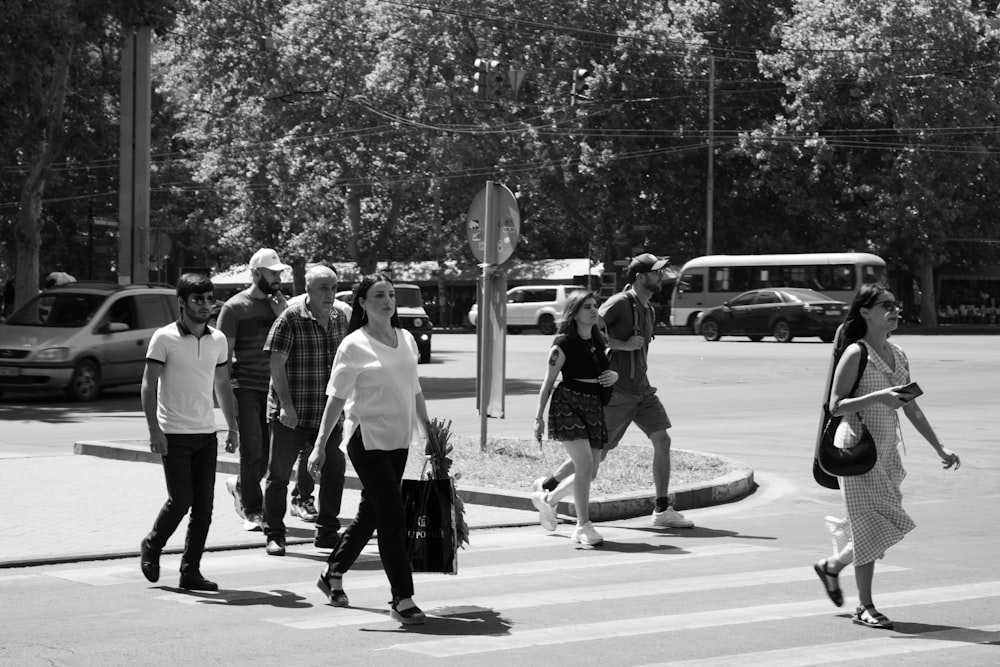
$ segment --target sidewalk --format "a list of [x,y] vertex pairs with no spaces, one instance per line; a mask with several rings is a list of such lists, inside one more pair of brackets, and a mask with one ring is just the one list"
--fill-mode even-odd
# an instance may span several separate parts
[[[166,497],[162,469],[145,444],[134,441],[86,441],[75,443],[76,455],[42,457],[8,458],[0,461],[0,506],[5,516],[4,540],[0,544],[0,568],[16,567],[90,560],[137,557],[139,541],[147,532]],[[465,518],[471,530],[489,528],[537,525],[538,517],[527,492],[474,488],[459,488],[465,503]],[[235,455],[220,453],[217,469],[213,523],[208,535],[207,551],[264,547],[263,533],[244,531],[224,482],[237,471],[238,461]],[[696,488],[677,488],[675,504],[681,510],[740,499],[753,491],[753,473],[750,469]],[[647,514],[648,494],[602,499],[595,505],[601,521]],[[355,515],[360,498],[360,483],[349,471],[340,516],[344,525]],[[288,544],[312,544],[314,526],[286,515]],[[186,520],[167,543],[164,553],[180,553],[183,548]]]

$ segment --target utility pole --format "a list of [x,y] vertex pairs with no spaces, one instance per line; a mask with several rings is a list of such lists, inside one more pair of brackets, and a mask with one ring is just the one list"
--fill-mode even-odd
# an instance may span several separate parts
[[708,105],[708,148],[706,202],[706,255],[711,255],[713,251],[714,199],[714,124],[715,102],[715,63],[714,54],[710,53],[709,58]]
[[121,122],[119,160],[120,180],[119,209],[119,246],[117,270],[119,284],[144,283],[149,281],[149,211],[151,112],[151,28],[143,25],[127,36],[121,58]]

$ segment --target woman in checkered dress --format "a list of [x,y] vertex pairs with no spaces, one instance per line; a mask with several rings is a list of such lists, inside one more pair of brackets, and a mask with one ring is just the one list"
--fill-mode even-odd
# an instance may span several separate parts
[[[893,623],[876,609],[872,600],[872,585],[875,561],[883,556],[886,550],[901,540],[915,525],[902,506],[901,484],[906,474],[898,450],[901,439],[898,412],[900,407],[916,429],[936,451],[946,469],[960,467],[959,456],[942,445],[911,394],[901,390],[910,380],[908,361],[901,348],[888,340],[890,333],[897,328],[900,305],[884,284],[866,284],[860,290],[852,305],[844,326],[843,351],[836,368],[830,399],[832,415],[845,417],[834,441],[838,447],[847,448],[858,442],[863,424],[875,440],[878,457],[875,466],[863,475],[838,478],[848,514],[844,529],[850,539],[837,554],[813,565],[832,601],[838,606],[844,604],[837,575],[847,564],[854,563],[860,603],[851,619],[856,623],[871,627],[891,629]],[[851,395],[860,368],[861,346],[866,347],[867,361],[856,391]]]

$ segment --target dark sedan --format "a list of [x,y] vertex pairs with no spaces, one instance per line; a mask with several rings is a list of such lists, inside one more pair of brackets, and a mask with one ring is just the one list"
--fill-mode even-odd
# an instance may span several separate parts
[[771,334],[779,342],[790,342],[795,336],[817,336],[824,342],[831,342],[839,325],[844,321],[849,308],[848,304],[830,298],[814,290],[795,288],[766,288],[745,292],[720,306],[703,311],[698,320],[698,331],[709,341],[717,341],[724,335],[744,335],[756,342]]

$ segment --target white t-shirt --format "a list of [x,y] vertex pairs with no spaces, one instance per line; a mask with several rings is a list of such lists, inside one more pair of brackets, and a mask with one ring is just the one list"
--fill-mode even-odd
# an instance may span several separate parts
[[416,395],[422,392],[417,372],[418,349],[411,333],[402,329],[395,329],[398,343],[395,348],[384,345],[370,336],[360,328],[347,336],[338,348],[326,393],[346,400],[344,409],[343,446],[347,444],[359,425],[366,450],[390,450],[406,448],[423,434],[423,428],[416,410]]
[[174,322],[155,331],[150,341],[146,356],[146,360],[162,364],[163,368],[158,382],[157,421],[165,434],[215,433],[214,398],[214,381],[216,368],[228,363],[228,342],[224,334],[215,328],[207,326],[202,337],[196,337],[178,322]]

